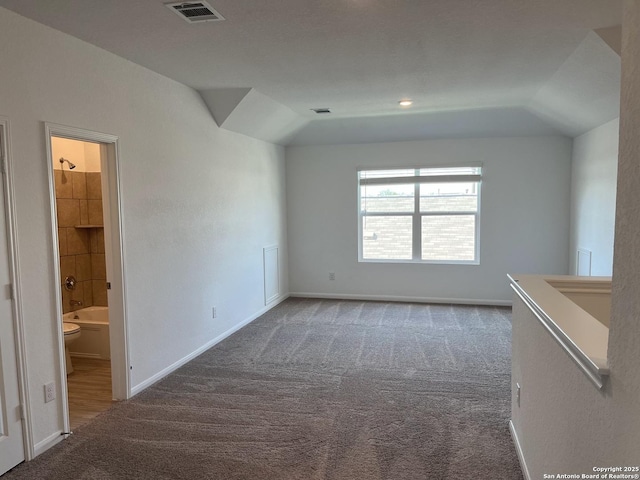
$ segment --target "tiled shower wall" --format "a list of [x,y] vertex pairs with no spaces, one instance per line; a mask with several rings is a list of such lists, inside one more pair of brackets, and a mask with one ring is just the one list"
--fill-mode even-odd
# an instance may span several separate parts
[[[60,265],[63,300],[63,314],[89,306],[107,306],[106,271],[104,241],[101,182],[101,174],[97,172],[77,172],[66,170],[54,170],[57,211]],[[64,278],[70,275],[74,276],[77,282],[75,290],[69,291],[64,288]],[[83,305],[71,306],[71,300],[81,301]]]

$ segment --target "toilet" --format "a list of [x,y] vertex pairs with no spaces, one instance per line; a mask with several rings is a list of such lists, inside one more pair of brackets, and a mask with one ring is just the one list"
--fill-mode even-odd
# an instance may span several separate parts
[[79,325],[73,323],[63,322],[64,339],[65,349],[65,353],[66,371],[67,375],[73,372],[73,368],[69,351],[69,345],[74,341],[79,338],[81,333]]

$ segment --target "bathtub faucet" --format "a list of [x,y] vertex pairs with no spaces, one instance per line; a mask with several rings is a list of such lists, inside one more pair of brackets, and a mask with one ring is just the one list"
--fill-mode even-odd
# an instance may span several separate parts
[[71,307],[78,306],[82,306],[83,304],[83,302],[78,300],[75,300],[71,299],[70,302]]

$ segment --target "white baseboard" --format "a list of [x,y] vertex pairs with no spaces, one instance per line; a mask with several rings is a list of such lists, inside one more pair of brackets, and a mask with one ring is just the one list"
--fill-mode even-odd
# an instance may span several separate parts
[[216,337],[193,352],[189,354],[165,368],[151,377],[135,386],[131,390],[131,396],[134,396],[182,366],[242,328],[273,308],[289,297],[289,294],[283,294],[274,300],[267,306],[252,315]]
[[36,457],[52,447],[66,438],[66,435],[63,434],[62,430],[58,430],[43,440],[34,445],[34,457]]
[[303,292],[291,292],[290,297],[311,298],[350,300],[360,300],[379,301],[400,302],[423,303],[448,304],[475,305],[502,306],[512,306],[512,302],[503,300],[492,300],[453,298],[425,297],[400,296],[380,295],[350,294],[330,294]]
[[510,431],[515,447],[520,464],[523,475],[526,480],[532,480],[528,470],[524,456],[524,453],[522,449],[512,420],[509,420],[509,427]]

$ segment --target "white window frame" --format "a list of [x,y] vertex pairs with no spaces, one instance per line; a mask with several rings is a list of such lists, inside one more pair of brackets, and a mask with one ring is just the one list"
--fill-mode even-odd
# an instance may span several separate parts
[[[482,163],[469,163],[462,165],[433,165],[413,167],[357,167],[357,197],[358,219],[358,261],[364,263],[413,263],[451,265],[480,265],[480,227],[481,197],[483,169]],[[435,216],[459,216],[475,215],[474,246],[474,260],[454,260],[450,259],[436,260],[425,260],[421,259],[422,251],[422,217]],[[363,257],[363,224],[365,216],[412,216],[412,259],[372,259]],[[477,186],[477,208],[475,212],[466,211],[420,212],[420,204],[419,185],[423,183],[459,183],[462,182],[475,182]],[[415,189],[414,198],[414,212],[384,212],[366,213],[361,207],[361,188],[362,184],[376,185],[413,184]],[[479,168],[479,173],[470,175],[441,175],[419,176],[419,170],[450,168]],[[416,176],[385,177],[365,180],[360,178],[361,171],[396,170],[400,171],[415,170]]]

